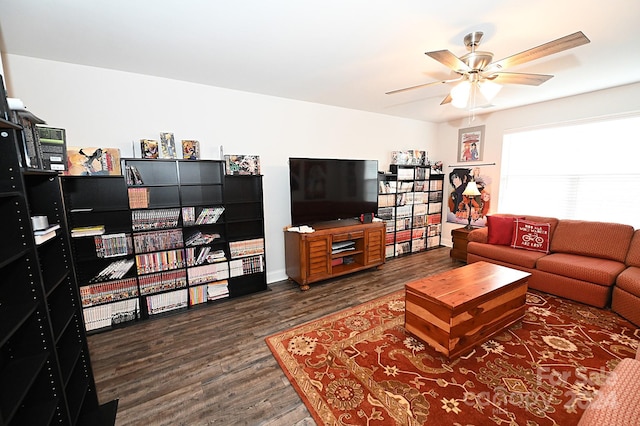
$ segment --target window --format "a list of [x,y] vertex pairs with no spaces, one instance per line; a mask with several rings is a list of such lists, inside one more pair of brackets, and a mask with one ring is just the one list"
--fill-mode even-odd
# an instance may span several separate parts
[[568,125],[507,133],[504,137],[498,211],[519,214],[549,216],[564,219],[576,219],[624,223],[640,228],[640,155],[640,116],[635,115]]

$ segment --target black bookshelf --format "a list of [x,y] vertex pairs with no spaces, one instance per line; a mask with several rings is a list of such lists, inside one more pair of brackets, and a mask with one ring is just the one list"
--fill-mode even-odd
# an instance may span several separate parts
[[[103,405],[98,402],[74,272],[59,175],[26,163],[24,130],[22,126],[0,118],[0,216],[3,221],[3,243],[0,248],[0,322],[0,425],[40,425],[61,424],[65,425],[88,424],[115,424],[116,400]],[[31,216],[46,216],[50,226],[35,236]]]
[[264,236],[263,184],[261,175],[225,175],[224,196],[226,211],[227,236],[229,240],[230,252],[230,296],[238,296],[267,289],[266,278]]
[[125,181],[122,176],[98,175],[100,176],[62,176],[62,183],[65,205],[71,236],[71,244],[86,330],[90,330],[113,326],[140,318],[139,293],[133,255],[131,216]]
[[385,245],[387,258],[399,256],[435,248],[441,246],[441,237],[442,227],[441,223],[444,175],[439,173],[432,173],[429,165],[391,165],[389,173],[379,173],[378,216],[386,221]]
[[[128,322],[184,310],[266,289],[262,176],[225,176],[225,163],[218,160],[181,160],[124,158],[121,162],[123,176],[68,176],[63,178],[67,215],[72,231],[85,227],[96,228],[99,235],[76,236],[71,239],[84,311],[85,324],[88,330],[104,331]],[[131,266],[124,276],[95,282],[96,276],[114,261],[129,262]],[[99,256],[101,239],[110,239],[115,234],[122,235],[122,251],[109,258]],[[120,283],[136,282],[135,288]]]

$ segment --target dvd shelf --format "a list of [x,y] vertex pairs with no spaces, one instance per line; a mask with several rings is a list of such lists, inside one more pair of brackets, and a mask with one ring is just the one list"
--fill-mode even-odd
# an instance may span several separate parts
[[[3,220],[3,239],[0,248],[0,272],[3,278],[0,284],[0,380],[1,384],[0,425],[38,425],[115,424],[117,400],[101,405],[98,400],[84,326],[82,309],[71,257],[68,226],[65,217],[59,177],[56,172],[44,170],[42,166],[28,161],[25,144],[26,128],[0,117],[0,216]],[[49,224],[46,240],[37,245],[35,231],[32,220],[33,216],[46,216]],[[6,105],[6,94],[0,76],[0,101]]]
[[224,174],[224,162],[216,160],[159,160],[125,158],[121,160],[125,176],[69,176],[63,178],[67,215],[76,230],[73,253],[79,265],[78,274],[86,327],[93,331],[104,331],[133,320],[142,320],[158,315],[202,305],[211,302],[267,289],[266,282],[262,193],[262,176],[228,176]]
[[[141,313],[138,300],[139,294],[136,273],[136,260],[134,254],[134,234],[132,230],[132,219],[126,187],[123,176],[62,176],[62,185],[68,222],[72,230],[71,244],[79,290],[82,297],[83,314],[86,329],[90,331],[106,327],[110,327],[138,319]],[[135,282],[135,291],[128,286]]]
[[440,246],[441,220],[444,175],[440,173],[431,173],[430,166],[408,165],[390,165],[390,172],[379,174],[379,203],[378,216],[386,222],[385,247],[385,254],[387,258],[394,257],[421,251]]

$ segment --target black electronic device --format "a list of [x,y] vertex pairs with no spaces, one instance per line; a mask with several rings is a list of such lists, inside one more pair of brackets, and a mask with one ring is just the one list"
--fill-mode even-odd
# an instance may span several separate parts
[[363,212],[376,212],[378,205],[378,160],[303,158],[290,158],[289,162],[291,201],[291,221],[293,225],[307,225],[315,223],[343,219],[359,219]]

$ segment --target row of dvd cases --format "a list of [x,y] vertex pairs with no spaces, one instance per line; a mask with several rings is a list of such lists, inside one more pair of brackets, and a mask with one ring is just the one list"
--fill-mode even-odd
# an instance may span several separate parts
[[378,209],[378,217],[385,220],[386,226],[385,244],[386,250],[386,257],[389,258],[422,251],[440,246],[442,227],[441,222],[443,203],[443,191],[444,175],[440,173],[432,173],[431,167],[427,165],[391,165],[389,172],[379,174]]
[[122,176],[64,176],[63,183],[66,211],[71,230],[73,252],[87,330],[105,330],[130,321],[149,318],[166,312],[187,309],[221,299],[238,296],[266,289],[262,179],[261,175],[241,176],[225,175],[224,161],[214,160],[122,159]]

